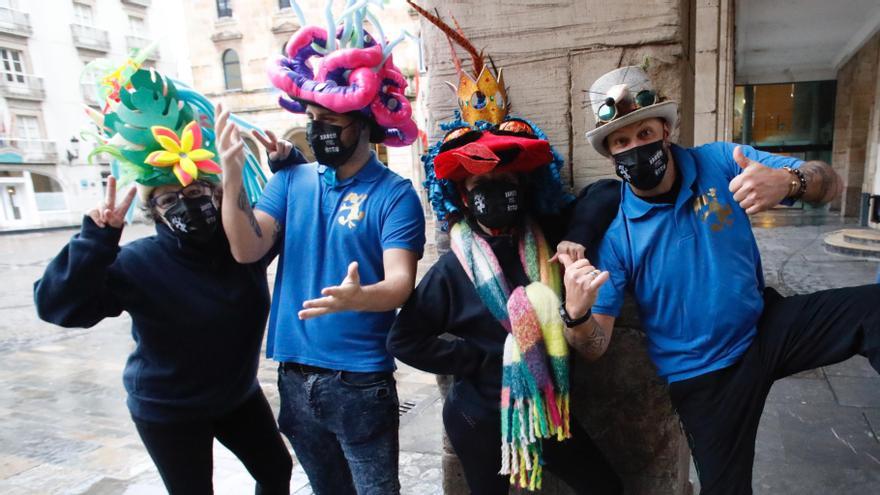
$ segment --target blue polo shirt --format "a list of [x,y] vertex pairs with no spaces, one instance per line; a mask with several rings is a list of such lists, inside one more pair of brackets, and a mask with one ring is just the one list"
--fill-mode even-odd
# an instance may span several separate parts
[[[675,204],[652,204],[637,197],[627,185],[623,184],[620,210],[599,245],[597,266],[610,272],[610,279],[602,286],[592,312],[618,317],[627,289],[634,295],[648,339],[649,353],[661,376],[672,382],[687,379],[734,364],[748,348],[756,334],[756,324],[763,309],[762,293],[764,286],[760,255],[748,217],[728,189],[729,182],[742,171],[733,158],[734,143],[717,142],[694,148],[683,148],[672,144],[672,153],[677,171],[682,174],[682,185]],[[744,155],[769,167],[799,167],[803,162],[797,159],[770,154],[743,145]]]
[[394,363],[385,346],[386,337],[395,317],[395,312],[340,312],[303,321],[297,317],[304,301],[320,297],[323,288],[340,284],[346,276],[348,265],[357,260],[362,285],[370,285],[384,280],[383,251],[396,248],[413,251],[421,257],[425,241],[425,223],[420,201],[410,182],[393,173],[373,156],[354,177],[337,182],[333,170],[314,162],[282,169],[270,179],[256,208],[269,214],[285,227],[271,308],[267,340],[267,356],[281,362],[292,362],[346,371],[365,372],[393,370]]

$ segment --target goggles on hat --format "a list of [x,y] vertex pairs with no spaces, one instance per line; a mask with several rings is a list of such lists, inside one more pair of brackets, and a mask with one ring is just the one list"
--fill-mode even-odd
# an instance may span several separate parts
[[605,124],[617,117],[641,108],[653,105],[659,100],[656,92],[649,90],[642,90],[635,95],[632,99],[633,107],[629,107],[626,112],[622,112],[617,106],[623,102],[618,102],[609,96],[599,108],[597,112],[598,121],[597,127]]

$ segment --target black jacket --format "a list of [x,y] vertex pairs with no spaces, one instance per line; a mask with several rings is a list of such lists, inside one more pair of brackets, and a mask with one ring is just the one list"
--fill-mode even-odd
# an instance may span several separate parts
[[[500,396],[503,346],[508,333],[482,302],[474,286],[453,252],[449,251],[442,256],[423,278],[401,310],[387,337],[387,346],[390,353],[403,362],[425,371],[437,374],[454,375],[454,390],[469,402],[488,408],[499,408]],[[506,276],[513,286],[526,285],[529,281],[518,259],[516,240],[508,236],[487,237]]]
[[180,243],[167,226],[157,223],[157,234],[119,247],[121,229],[98,227],[86,216],[81,230],[47,267],[43,277],[34,284],[35,302],[40,319],[66,327],[91,327],[106,317],[118,316],[123,311],[130,313],[135,347],[126,364],[122,380],[128,393],[128,405],[133,417],[147,421],[168,422],[220,415],[236,407],[259,387],[256,377],[260,350],[269,309],[269,294],[265,269],[270,256],[258,263],[243,265],[233,259],[224,235],[220,232],[208,248],[199,249]]
[[[387,345],[389,352],[398,359],[421,370],[437,374],[455,375],[451,391],[458,399],[482,408],[499,409],[503,350],[507,332],[483,304],[472,283],[452,251],[441,256],[420,282],[401,310],[388,336]],[[571,213],[568,231],[563,238],[591,247],[596,245],[618,212],[621,182],[613,180],[603,180],[590,185],[580,193]],[[527,285],[529,281],[519,260],[517,240],[509,236],[485,237],[492,248],[511,287]],[[543,217],[540,221],[552,249],[558,237],[554,235],[558,223]]]

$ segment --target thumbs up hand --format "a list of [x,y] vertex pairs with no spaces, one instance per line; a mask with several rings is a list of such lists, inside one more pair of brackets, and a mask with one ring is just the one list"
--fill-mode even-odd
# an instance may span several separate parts
[[743,171],[729,183],[729,190],[734,193],[733,198],[737,201],[747,214],[751,215],[774,207],[787,197],[790,189],[792,174],[784,169],[777,169],[768,167],[757,161],[746,158],[740,146],[734,149],[733,158]]
[[348,267],[347,275],[340,285],[324,288],[321,292],[324,297],[308,300],[303,303],[303,309],[298,313],[298,317],[302,320],[333,313],[344,311],[356,311],[363,306],[362,302],[363,290],[360,281],[357,262],[352,262]]

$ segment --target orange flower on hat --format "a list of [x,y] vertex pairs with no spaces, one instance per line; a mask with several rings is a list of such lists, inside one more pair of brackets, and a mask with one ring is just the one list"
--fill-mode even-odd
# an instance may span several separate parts
[[212,160],[214,153],[202,148],[202,131],[197,122],[193,121],[186,125],[180,137],[171,129],[161,126],[153,126],[151,130],[154,138],[163,149],[152,153],[145,159],[146,163],[156,167],[166,167],[173,166],[173,172],[182,185],[186,186],[198,178],[199,172],[210,174],[220,174],[222,170],[218,164]]

